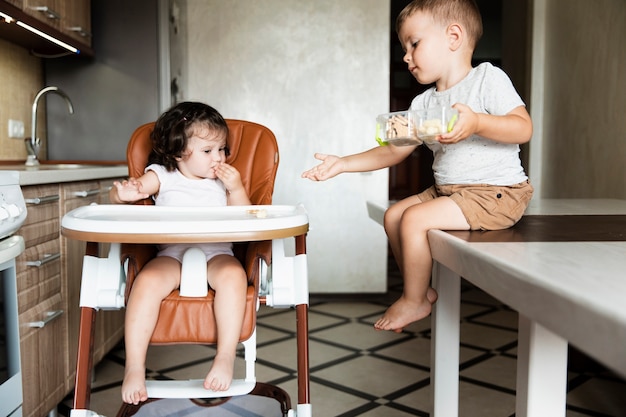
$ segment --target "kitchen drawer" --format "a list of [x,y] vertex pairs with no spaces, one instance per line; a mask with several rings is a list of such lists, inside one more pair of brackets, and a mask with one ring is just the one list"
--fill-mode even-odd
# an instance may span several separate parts
[[59,219],[59,214],[60,190],[58,185],[38,185],[34,186],[23,186],[22,189],[27,208],[27,217],[24,225],[32,224],[56,218]]
[[62,188],[62,192],[64,201],[75,199],[83,200],[88,201],[96,201],[100,192],[100,185],[99,181],[82,181],[80,182],[64,184]]
[[[57,294],[20,315],[20,336],[23,392],[24,396],[23,411],[25,416],[46,416],[50,410],[55,409],[58,403],[65,395],[64,376],[66,361],[65,357],[66,345],[61,295]],[[29,327],[29,323],[34,323],[37,327]]]
[[22,187],[27,209],[27,216],[25,221],[18,233],[24,238],[26,248],[31,247],[44,242],[58,238],[60,229],[60,195],[58,185],[46,185],[44,186],[32,186]]
[[17,233],[23,237],[25,242],[25,247],[27,248],[52,240],[59,238],[60,230],[60,221],[57,217],[57,219],[50,220],[43,222],[26,225],[21,227]]
[[56,294],[60,294],[61,290],[61,273],[60,242],[58,238],[26,249],[17,259],[16,266],[19,311],[25,311],[40,303]]

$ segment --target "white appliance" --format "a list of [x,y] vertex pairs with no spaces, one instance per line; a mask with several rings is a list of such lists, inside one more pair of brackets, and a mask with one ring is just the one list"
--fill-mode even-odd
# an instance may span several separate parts
[[24,199],[19,184],[19,175],[17,171],[0,171],[0,416],[8,416],[15,417],[22,416],[22,382],[20,361],[18,312],[15,258],[24,251],[24,241],[22,237],[13,234],[22,226],[27,214]]

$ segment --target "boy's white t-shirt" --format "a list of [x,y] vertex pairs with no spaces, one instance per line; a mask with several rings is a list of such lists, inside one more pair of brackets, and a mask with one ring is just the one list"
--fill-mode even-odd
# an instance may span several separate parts
[[[157,206],[186,207],[200,207],[227,206],[226,188],[220,179],[189,179],[177,170],[169,172],[162,166],[155,163],[146,167],[145,172],[150,171],[155,172],[160,182],[160,189],[154,199]],[[207,257],[207,261],[217,254],[225,254],[232,255],[232,243],[218,243],[186,244],[176,244],[158,245],[159,251],[158,256],[169,256],[182,261],[185,250],[191,247],[201,248]]]
[[[501,143],[478,136],[473,135],[462,141],[449,145],[438,144],[426,145],[433,151],[434,157],[433,167],[435,183],[439,185],[460,184],[483,184],[507,186],[525,182],[528,178],[521,164],[519,156],[519,145]],[[504,115],[524,104],[507,75],[500,69],[488,63],[482,63],[476,67],[459,83],[447,90],[439,92],[433,87],[420,94],[412,101],[411,110],[418,110],[441,106],[450,106],[456,103],[465,104],[475,112],[496,115]]]

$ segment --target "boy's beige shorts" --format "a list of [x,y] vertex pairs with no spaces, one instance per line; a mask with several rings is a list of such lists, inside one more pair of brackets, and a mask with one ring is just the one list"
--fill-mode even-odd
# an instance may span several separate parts
[[433,186],[419,194],[418,198],[423,202],[444,196],[450,197],[461,209],[472,230],[497,230],[509,228],[519,221],[526,209],[531,199],[534,190],[528,180],[521,183],[509,186],[499,186],[484,184],[450,185]]

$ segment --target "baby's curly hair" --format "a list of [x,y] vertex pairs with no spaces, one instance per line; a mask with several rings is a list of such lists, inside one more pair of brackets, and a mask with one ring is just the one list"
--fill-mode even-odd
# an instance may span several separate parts
[[[225,120],[217,110],[206,104],[198,102],[182,102],[175,105],[158,118],[151,134],[152,149],[148,159],[148,164],[158,164],[163,166],[170,172],[177,168],[176,158],[181,158],[187,148],[188,139],[193,135],[195,129],[200,125],[207,127],[214,133],[228,137],[229,130]],[[227,144],[226,155],[228,156],[229,152]]]
[[404,8],[398,16],[396,22],[396,32],[399,33],[402,26],[408,18],[418,11],[430,13],[435,21],[439,22],[445,25],[455,22],[461,23],[467,31],[472,49],[475,48],[483,33],[482,18],[478,7],[475,0],[414,0]]

